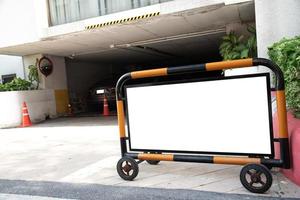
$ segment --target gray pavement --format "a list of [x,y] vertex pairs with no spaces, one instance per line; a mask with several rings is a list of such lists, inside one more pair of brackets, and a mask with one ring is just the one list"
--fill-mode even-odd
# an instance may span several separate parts
[[[246,194],[254,198],[258,196],[250,193],[241,186],[239,179],[240,166],[190,163],[162,162],[156,166],[152,166],[145,163],[140,164],[140,173],[134,181],[128,182],[123,180],[118,176],[115,168],[120,155],[120,149],[117,122],[115,117],[84,117],[80,118],[63,118],[52,120],[26,128],[0,129],[0,193],[6,193],[25,195],[23,199],[37,198],[33,196],[45,196],[61,198],[81,198],[79,193],[77,197],[65,195],[56,196],[51,193],[51,189],[66,186],[65,191],[84,193],[84,189],[75,191],[76,188],[84,188],[88,190],[89,187],[118,194],[118,191],[136,191],[138,195],[141,191],[148,195],[152,192],[159,196],[164,189],[171,189],[172,193],[178,190],[179,196],[172,196],[168,199],[176,198],[187,199],[179,194],[185,192],[176,189],[187,189],[187,193],[194,192],[200,197],[203,191],[231,194]],[[276,169],[272,171],[274,180],[271,189],[261,197],[272,197],[293,198],[300,197],[300,188],[291,182]],[[38,193],[33,193],[31,187],[35,190],[43,189]],[[13,184],[9,190],[3,186]],[[7,198],[1,194],[0,200]],[[159,190],[145,189],[145,187],[158,189]],[[204,198],[206,194],[214,194],[203,192]],[[130,193],[121,195],[134,195]],[[11,195],[8,199],[14,199]]]
[[140,188],[142,187],[129,187],[109,186],[93,184],[80,184],[64,183],[52,182],[30,181],[20,181],[0,180],[0,192],[5,193],[0,195],[0,199],[14,199],[18,200],[25,199],[32,200],[39,199],[43,200],[68,199],[101,200],[99,199],[108,200],[150,200],[156,199],[167,200],[171,199],[174,200],[209,200],[213,199],[218,200],[224,200],[228,199],[237,200],[267,200],[280,199],[282,198],[254,196],[234,194],[227,194],[211,192],[206,192],[194,190],[168,189]]

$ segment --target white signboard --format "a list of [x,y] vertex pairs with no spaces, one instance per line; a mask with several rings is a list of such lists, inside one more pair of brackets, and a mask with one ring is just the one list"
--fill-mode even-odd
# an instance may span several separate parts
[[254,154],[271,154],[270,123],[267,82],[269,78],[265,75],[247,76],[197,82],[181,83],[146,86],[130,86],[126,88],[130,141],[130,146],[132,150],[148,150],[202,152]]

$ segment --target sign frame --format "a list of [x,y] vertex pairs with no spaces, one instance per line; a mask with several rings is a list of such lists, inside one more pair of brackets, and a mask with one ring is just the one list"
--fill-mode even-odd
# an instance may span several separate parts
[[[129,85],[124,85],[125,106],[127,127],[128,137],[129,150],[132,151],[150,152],[173,153],[179,153],[211,155],[240,155],[252,157],[256,156],[274,158],[274,141],[273,130],[272,115],[271,94],[270,81],[270,77],[269,73],[260,73],[258,74],[254,74],[240,75],[224,77],[210,77],[204,78],[188,79],[182,80],[168,81],[152,82],[139,84]],[[185,83],[201,82],[214,81],[249,78],[253,78],[255,77],[265,77],[266,81],[267,92],[266,96],[267,96],[268,109],[269,131],[269,140],[270,150],[271,150],[270,154],[260,153],[254,153],[226,152],[202,151],[197,151],[175,150],[154,149],[138,148],[132,148],[131,142],[130,125],[130,118],[128,104],[128,98],[127,89],[132,88],[141,87],[154,86],[165,85]]]

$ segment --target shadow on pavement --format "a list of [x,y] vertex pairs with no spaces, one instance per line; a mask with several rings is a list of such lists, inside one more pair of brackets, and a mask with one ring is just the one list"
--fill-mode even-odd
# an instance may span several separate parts
[[98,116],[91,116],[93,117],[88,116],[84,116],[66,117],[61,117],[53,119],[49,119],[39,123],[33,125],[32,127],[68,127],[70,126],[75,127],[94,126],[116,126],[117,124],[117,117],[115,116],[111,116],[105,117],[101,115],[96,115]]

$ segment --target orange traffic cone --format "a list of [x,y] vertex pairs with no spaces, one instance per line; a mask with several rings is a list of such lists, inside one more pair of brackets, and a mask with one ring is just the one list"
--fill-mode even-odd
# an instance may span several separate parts
[[106,96],[104,96],[103,107],[103,116],[109,116],[110,115],[109,110],[108,102]]
[[23,102],[22,111],[22,123],[21,127],[28,127],[32,125],[28,111],[28,110],[27,106],[25,102]]

